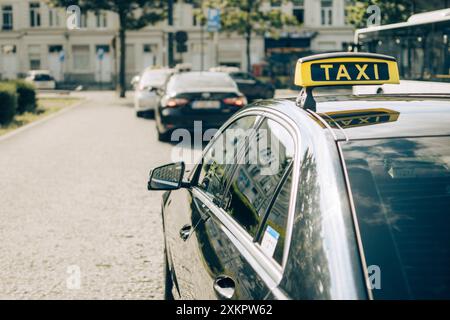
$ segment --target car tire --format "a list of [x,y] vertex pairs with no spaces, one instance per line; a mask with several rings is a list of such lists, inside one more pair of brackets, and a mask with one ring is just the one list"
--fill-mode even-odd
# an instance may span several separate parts
[[146,111],[138,111],[136,112],[136,116],[139,117],[147,119],[154,119],[154,111],[152,110],[148,110]]
[[171,274],[168,263],[167,251],[165,249],[164,251],[164,276],[165,280],[164,289],[164,299],[167,300],[174,300],[173,294],[172,293],[173,285],[173,281],[171,277]]
[[167,132],[163,133],[159,132],[159,129],[157,132],[158,140],[162,142],[168,142],[170,138],[170,132]]
[[147,111],[146,115],[148,119],[155,119],[155,112],[154,110],[150,110],[148,111]]

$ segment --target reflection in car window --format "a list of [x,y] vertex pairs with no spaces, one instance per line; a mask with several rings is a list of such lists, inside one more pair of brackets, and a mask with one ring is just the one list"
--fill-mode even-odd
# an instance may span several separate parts
[[351,142],[342,145],[344,156],[348,171],[364,252],[369,270],[379,273],[379,281],[373,276],[372,291],[375,298],[384,299],[450,299],[450,137],[429,138],[387,139]]
[[239,162],[240,163],[233,178],[229,189],[225,196],[225,203],[228,203],[227,211],[250,235],[255,236],[260,222],[269,204],[271,198],[285,171],[293,159],[294,153],[294,140],[288,131],[278,123],[267,118],[260,127]]
[[282,187],[277,195],[263,228],[261,237],[259,240],[262,250],[270,257],[274,259],[281,265],[282,264],[284,247],[289,209],[290,193],[292,182],[292,169]]
[[232,169],[236,162],[235,158],[240,148],[250,137],[253,131],[251,129],[257,120],[257,116],[245,116],[235,121],[218,136],[208,150],[203,158],[203,163],[200,172],[198,184],[199,188],[212,196],[213,200],[218,200],[222,199]]

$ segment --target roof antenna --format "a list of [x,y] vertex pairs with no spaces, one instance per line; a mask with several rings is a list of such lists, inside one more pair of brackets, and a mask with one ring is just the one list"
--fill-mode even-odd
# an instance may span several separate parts
[[316,111],[316,102],[312,94],[312,89],[313,91],[314,87],[303,87],[299,95],[297,96],[296,103],[297,106],[306,110],[310,110],[314,112]]

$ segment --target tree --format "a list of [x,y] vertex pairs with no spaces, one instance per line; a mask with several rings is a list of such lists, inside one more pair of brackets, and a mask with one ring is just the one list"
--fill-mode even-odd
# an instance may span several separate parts
[[119,81],[120,97],[125,97],[126,85],[125,71],[126,51],[126,31],[140,29],[150,24],[153,24],[165,18],[165,9],[167,1],[161,0],[73,0],[49,0],[50,3],[56,6],[68,7],[71,5],[75,5],[79,6],[82,12],[85,11],[98,12],[102,10],[113,11],[118,15],[119,21],[119,39],[120,51],[119,74]]
[[263,10],[263,4],[267,2],[266,0],[204,0],[199,2],[200,9],[197,12],[197,17],[204,20],[208,8],[216,8],[220,9],[221,15],[221,31],[229,33],[235,32],[244,36],[246,43],[246,48],[247,68],[249,72],[251,71],[250,50],[252,35],[256,33],[262,35],[269,33],[273,36],[277,36],[282,27],[290,25],[293,26],[299,24],[294,16],[285,14],[281,10],[275,9],[271,9]]
[[390,0],[351,0],[350,5],[346,7],[347,15],[347,22],[358,28],[369,27],[370,17],[376,12],[367,12],[368,6],[375,5],[379,7],[380,19],[381,24],[388,24],[406,21],[411,14],[413,14],[414,6],[414,1],[408,0],[398,0],[394,1]]

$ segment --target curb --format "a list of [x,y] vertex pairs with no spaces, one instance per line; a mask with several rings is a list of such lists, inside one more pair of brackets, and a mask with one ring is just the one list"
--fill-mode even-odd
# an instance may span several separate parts
[[1,142],[19,134],[43,123],[63,114],[84,103],[88,101],[88,99],[82,99],[82,100],[68,107],[62,109],[54,113],[39,120],[30,123],[23,126],[4,135],[0,136],[0,142]]

